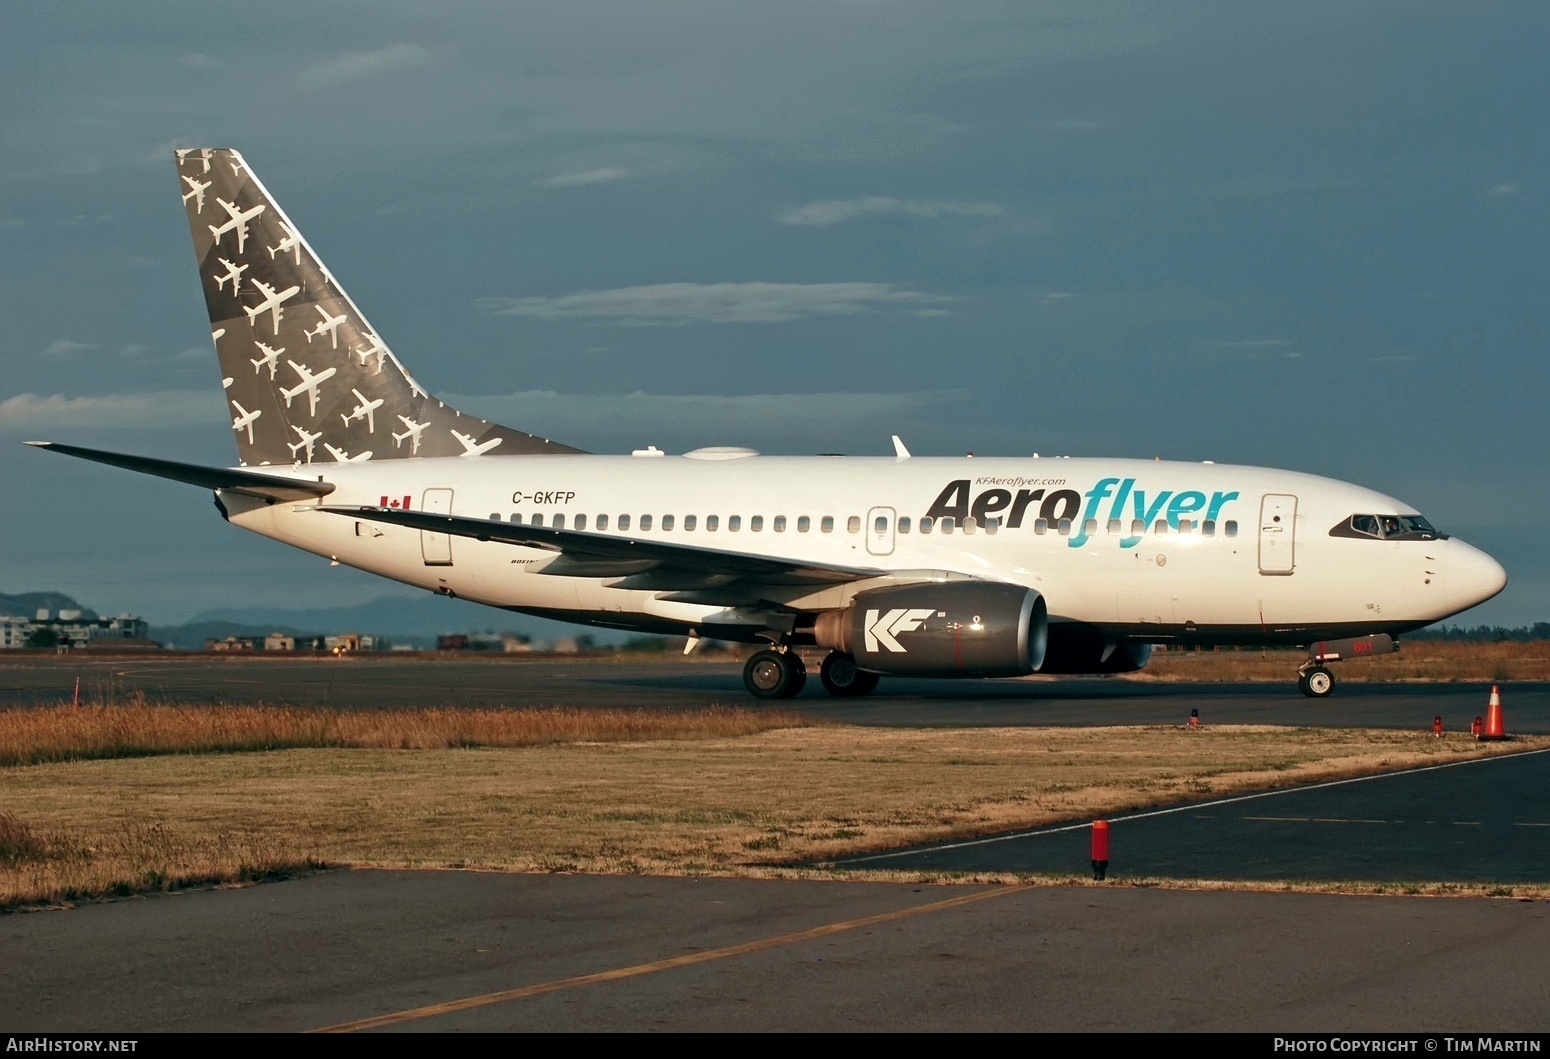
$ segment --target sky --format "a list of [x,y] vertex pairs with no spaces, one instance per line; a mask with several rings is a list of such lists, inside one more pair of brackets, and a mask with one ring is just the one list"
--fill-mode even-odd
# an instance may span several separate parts
[[236,460],[171,157],[174,146],[236,146],[418,380],[465,410],[593,452],[744,444],[767,453],[889,455],[894,432],[917,454],[1152,456],[1295,468],[1377,488],[1500,559],[1510,574],[1508,590],[1455,622],[1515,625],[1550,619],[1550,558],[1537,530],[1550,522],[1546,331],[1550,7],[1540,2],[962,2],[274,2],[263,5],[141,1],[8,8],[0,63],[0,592],[59,589],[102,612],[130,611],[165,624],[232,604],[323,606],[412,591],[226,526],[202,491],[63,459],[19,444],[36,437],[209,464]]

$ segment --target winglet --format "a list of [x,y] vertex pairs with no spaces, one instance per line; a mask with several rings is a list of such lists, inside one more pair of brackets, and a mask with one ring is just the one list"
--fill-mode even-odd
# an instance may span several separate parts
[[892,435],[892,441],[898,461],[911,458],[911,454],[901,439],[898,435]]

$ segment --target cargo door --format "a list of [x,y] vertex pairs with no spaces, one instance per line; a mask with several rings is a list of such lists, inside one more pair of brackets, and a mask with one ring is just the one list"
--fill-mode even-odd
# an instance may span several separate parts
[[[451,548],[451,536],[444,533],[421,531],[422,557],[426,566],[453,566]],[[453,490],[444,487],[424,490],[421,508],[426,513],[451,515],[452,511]]]
[[1259,538],[1259,569],[1261,574],[1276,576],[1292,575],[1295,564],[1295,523],[1297,499],[1294,495],[1278,494],[1265,494],[1262,499]]

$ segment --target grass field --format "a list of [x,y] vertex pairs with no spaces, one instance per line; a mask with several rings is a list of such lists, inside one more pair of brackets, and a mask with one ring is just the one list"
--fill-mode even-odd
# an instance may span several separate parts
[[1438,740],[1425,733],[1268,727],[907,730],[822,726],[767,710],[655,711],[492,711],[480,720],[459,711],[383,711],[347,716],[320,710],[164,706],[140,701],[117,706],[0,712],[0,906],[14,907],[208,882],[253,880],[324,865],[475,867],[520,870],[758,875],[814,873],[825,858],[931,840],[1096,817],[1198,797],[1431,764],[1550,743],[1550,736],[1486,745],[1457,734]]

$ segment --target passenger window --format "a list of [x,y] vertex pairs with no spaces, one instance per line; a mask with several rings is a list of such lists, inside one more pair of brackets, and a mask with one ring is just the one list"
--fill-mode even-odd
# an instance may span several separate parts
[[823,516],[820,523],[820,532],[827,534],[832,533],[834,529],[834,518],[831,516]]
[[750,517],[750,532],[762,532],[764,525],[764,517],[758,515]]
[[886,534],[888,530],[888,519],[884,516],[879,516],[874,519],[874,533],[878,535]]
[[672,531],[675,527],[675,516],[671,514],[667,514],[662,517],[661,524],[662,531]]
[[1122,524],[1120,519],[1109,519],[1106,527],[1106,531],[1109,536],[1118,536],[1121,532]]
[[1035,520],[1034,530],[1036,535],[1044,535],[1047,533],[1049,526],[1048,520],[1044,518],[1039,518]]
[[1082,534],[1086,537],[1092,537],[1097,535],[1097,519],[1085,519],[1082,524]]
[[929,535],[933,531],[934,521],[931,517],[922,517],[919,521],[918,527],[920,533]]
[[1140,519],[1134,519],[1131,524],[1131,531],[1130,535],[1134,537],[1141,537],[1145,535],[1146,529],[1146,524],[1144,520]]
[[1153,531],[1154,535],[1159,536],[1165,536],[1169,531],[1169,526],[1166,520],[1159,520],[1154,524]]
[[631,524],[631,516],[628,514],[622,514],[617,518],[616,525],[617,530],[621,531],[629,531]]
[[997,533],[1000,527],[1001,519],[992,517],[985,520],[983,527],[988,534],[993,534]]
[[809,532],[811,524],[811,518],[805,515],[798,518],[797,529],[799,533],[805,533]]
[[728,518],[728,527],[729,532],[738,532],[741,528],[741,516],[735,515]]
[[1069,518],[1061,518],[1057,524],[1057,530],[1060,536],[1069,536],[1072,528],[1072,520]]
[[[587,525],[587,516],[584,514],[578,514],[575,519],[575,524],[574,528],[578,530],[585,530]],[[605,528],[600,516],[599,529]]]
[[1225,524],[1225,535],[1230,538],[1236,537],[1238,533],[1238,523],[1234,520],[1228,520]]
[[1202,535],[1208,538],[1214,537],[1216,528],[1216,524],[1214,520],[1207,519],[1202,524]]
[[847,521],[847,531],[850,533],[859,533],[861,526],[861,520],[859,516],[850,516]]
[[1184,534],[1188,534],[1192,532],[1194,528],[1194,524],[1192,520],[1188,519],[1181,519],[1179,523],[1179,533]]
[[976,531],[978,523],[975,517],[969,516],[962,521],[962,531],[966,534],[972,534]]
[[643,531],[651,531],[653,524],[653,516],[649,514],[644,514],[640,518],[639,528]]
[[543,517],[541,513],[535,513],[530,516],[530,524],[533,526],[540,527],[544,525]]
[[683,527],[686,532],[695,530],[697,525],[697,515],[686,515],[683,521]]
[[559,513],[552,516],[551,525],[555,528],[565,528],[566,517],[563,513]]
[[500,513],[496,512],[492,512],[489,516],[489,520],[497,522],[502,521]]
[[911,530],[911,519],[908,517],[902,517],[898,520],[897,531],[902,534],[908,534]]
[[715,532],[719,527],[719,516],[713,515],[706,518],[706,528],[707,532]]
[[938,527],[941,533],[946,534],[952,533],[956,525],[956,519],[951,516],[943,516],[938,523]]
[[607,531],[609,523],[609,516],[605,514],[601,514],[596,517],[596,529],[600,531]]
[[787,520],[785,515],[779,515],[774,517],[772,524],[772,528],[774,532],[781,533],[785,532],[787,527]]

